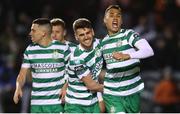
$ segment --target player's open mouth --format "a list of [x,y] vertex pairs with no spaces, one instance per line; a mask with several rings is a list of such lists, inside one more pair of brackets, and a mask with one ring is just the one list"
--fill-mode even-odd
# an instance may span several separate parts
[[113,29],[114,28],[118,28],[118,22],[117,21],[113,21],[112,24]]

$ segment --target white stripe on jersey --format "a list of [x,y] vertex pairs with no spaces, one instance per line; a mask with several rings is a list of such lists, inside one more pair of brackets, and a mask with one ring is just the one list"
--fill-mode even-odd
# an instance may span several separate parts
[[43,99],[39,100],[31,100],[31,105],[54,105],[59,104],[60,105],[61,104],[61,100],[57,99],[53,99],[45,100],[47,99]]
[[87,87],[83,86],[73,85],[69,84],[69,86],[77,90],[87,90]]
[[139,62],[139,59],[130,59],[128,60],[119,62],[108,64],[107,63],[107,68],[110,69],[116,68],[119,67],[125,67],[130,65],[136,62]]
[[61,91],[60,87],[59,89],[50,91],[40,91],[36,92],[38,91],[34,91],[30,92],[32,93],[32,96],[47,96],[59,94],[60,90]]
[[67,50],[68,47],[65,45],[58,45],[52,44],[54,45],[47,47],[49,48],[43,48],[38,45],[32,46],[33,47],[29,47],[26,49],[31,51],[36,50],[43,50],[41,51],[46,50],[48,50],[46,49],[51,50],[51,49],[54,50],[56,49],[57,51],[57,49],[62,50]]
[[108,82],[104,81],[104,85],[107,87],[116,87],[116,88],[125,86],[133,84],[141,79],[140,76],[138,76],[134,78],[129,80],[118,82],[114,83],[116,82]]
[[[117,42],[113,42],[115,43],[107,44],[103,47],[103,50],[116,48],[117,46]],[[122,42],[122,45],[124,45],[128,44],[127,40],[120,41]]]
[[91,100],[81,100],[72,98],[68,98],[67,95],[65,98],[67,103],[76,104],[88,106],[93,104],[97,102],[98,101],[97,97],[96,97]]
[[34,78],[38,78],[42,79],[49,78],[55,78],[62,77],[64,75],[64,71],[59,71],[61,72],[49,73],[34,73],[32,72],[33,79]]
[[88,93],[79,93],[77,92],[75,93],[69,90],[67,90],[67,94],[68,94],[77,98],[84,98],[90,96],[90,94]]
[[[52,59],[53,53],[48,53],[50,54],[29,54],[29,59],[50,59],[48,58]],[[63,60],[64,56],[64,55],[60,53],[58,53],[58,58],[62,58]]]
[[60,81],[53,82],[41,83],[37,83],[35,82],[33,83],[33,87],[38,87],[36,88],[45,87],[50,87],[64,84],[65,80],[58,80]]
[[90,70],[89,69],[87,70],[83,73],[84,74],[78,75],[79,79],[81,79],[89,74],[90,74]]

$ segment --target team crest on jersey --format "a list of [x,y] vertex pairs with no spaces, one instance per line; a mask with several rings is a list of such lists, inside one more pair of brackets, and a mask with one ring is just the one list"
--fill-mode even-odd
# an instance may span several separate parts
[[52,58],[57,59],[59,56],[59,54],[57,50],[54,50],[53,55],[52,53]]
[[116,44],[117,48],[118,47],[122,46],[122,41],[120,39]]
[[111,113],[115,113],[115,111],[116,111],[114,106],[111,106],[110,111]]
[[80,60],[74,60],[75,65],[76,64],[80,64]]
[[95,54],[96,54],[97,57],[100,57],[101,55],[101,51],[100,50],[96,50]]

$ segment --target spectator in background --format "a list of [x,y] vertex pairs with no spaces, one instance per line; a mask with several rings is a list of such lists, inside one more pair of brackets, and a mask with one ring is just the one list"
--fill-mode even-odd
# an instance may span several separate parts
[[174,80],[173,79],[173,75],[171,69],[167,67],[168,68],[165,68],[162,74],[162,78],[164,78],[155,86],[154,95],[154,99],[155,103],[157,103],[160,107],[162,111],[160,112],[163,113],[167,113],[178,112],[180,111],[177,107],[180,102],[180,96],[178,92],[179,92],[176,84]]

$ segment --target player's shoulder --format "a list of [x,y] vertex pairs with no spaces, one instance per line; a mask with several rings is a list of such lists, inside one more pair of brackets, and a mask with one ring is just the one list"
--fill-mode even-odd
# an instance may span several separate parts
[[65,46],[67,45],[57,40],[53,40],[52,43],[54,45],[58,45]]
[[124,29],[123,33],[127,35],[130,34],[137,33],[132,29]]
[[36,47],[39,46],[37,43],[32,43],[28,45],[26,49],[27,50],[31,50],[31,49]]
[[72,53],[71,52],[70,59],[70,64],[72,65],[76,65],[84,63],[84,58],[81,56],[82,52],[78,47],[78,45]]
[[66,41],[66,44],[70,46],[68,47],[76,47],[78,45],[74,43],[69,41]]
[[77,45],[74,50],[73,53],[74,58],[75,57],[79,57],[81,55],[82,51],[79,47],[78,45]]
[[92,43],[98,44],[102,42],[102,39],[96,38],[94,38],[94,42]]

